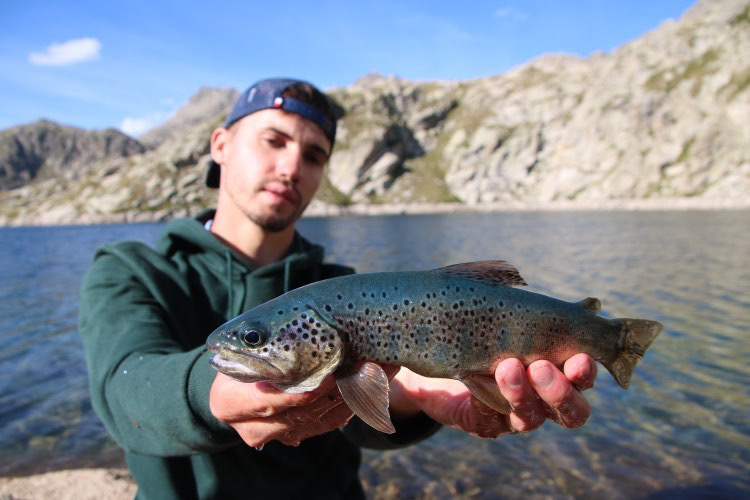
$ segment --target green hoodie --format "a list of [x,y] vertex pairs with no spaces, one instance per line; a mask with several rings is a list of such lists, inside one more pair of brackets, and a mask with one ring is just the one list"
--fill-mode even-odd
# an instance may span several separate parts
[[129,467],[139,487],[138,498],[290,498],[299,495],[322,498],[363,497],[357,475],[361,457],[359,447],[398,448],[433,434],[440,427],[425,416],[397,425],[397,433],[389,436],[375,431],[355,417],[345,428],[303,441],[299,447],[287,447],[274,440],[259,451],[244,444],[233,429],[217,420],[210,412],[208,399],[215,372],[209,365],[205,345],[206,336],[227,320],[252,307],[292,289],[317,280],[352,273],[352,268],[323,263],[323,248],[297,235],[285,259],[257,269],[241,256],[233,252],[204,228],[204,222],[214,216],[209,211],[196,218],[170,221],[155,250],[139,242],[123,242],[99,248],[84,279],[81,294],[79,329],[85,348],[93,407],[115,440],[125,449]]

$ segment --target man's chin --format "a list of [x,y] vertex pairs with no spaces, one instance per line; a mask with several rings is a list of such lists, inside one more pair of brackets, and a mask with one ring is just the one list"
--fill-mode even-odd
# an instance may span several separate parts
[[251,218],[258,226],[268,232],[281,232],[293,225],[300,216],[306,207],[302,208],[295,207],[295,209],[290,211],[286,210],[282,210],[272,211],[263,215]]

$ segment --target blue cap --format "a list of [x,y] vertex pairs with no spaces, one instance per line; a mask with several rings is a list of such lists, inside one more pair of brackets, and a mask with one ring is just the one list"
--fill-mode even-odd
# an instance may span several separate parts
[[[267,109],[278,109],[297,114],[317,124],[324,132],[333,146],[336,134],[336,121],[330,119],[320,110],[310,104],[295,98],[286,97],[282,95],[289,87],[300,84],[306,84],[316,88],[307,82],[299,80],[282,78],[272,78],[257,82],[246,90],[237,100],[225,122],[224,127],[227,128],[242,118],[255,112]],[[214,188],[219,186],[220,172],[220,166],[211,160],[206,178],[206,185]]]

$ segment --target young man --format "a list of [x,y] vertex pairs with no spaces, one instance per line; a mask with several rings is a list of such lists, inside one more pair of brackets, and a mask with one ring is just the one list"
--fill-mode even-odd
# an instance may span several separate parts
[[125,450],[130,469],[139,486],[138,498],[189,498],[286,497],[354,498],[364,496],[357,477],[361,447],[396,448],[429,437],[442,423],[484,438],[532,430],[550,418],[570,428],[584,424],[590,407],[578,390],[592,386],[597,367],[588,355],[578,354],[565,363],[564,373],[545,360],[524,368],[518,360],[505,360],[496,370],[495,379],[514,410],[511,415],[500,415],[477,402],[459,381],[425,378],[406,370],[391,369],[390,409],[397,433],[386,436],[353,417],[330,378],[312,393],[285,394],[264,383],[243,384],[210,369],[205,350],[205,338],[216,327],[245,310],[303,284],[353,272],[350,268],[323,263],[323,248],[305,241],[295,230],[295,224],[318,188],[335,141],[335,119],[327,98],[307,82],[274,79],[257,82],[240,97],[223,126],[211,134],[212,159],[206,184],[219,189],[217,208],[193,218],[171,221],[155,250],[130,241],[100,248],[84,281],[81,298],[80,329],[86,352],[93,404],[111,434]]

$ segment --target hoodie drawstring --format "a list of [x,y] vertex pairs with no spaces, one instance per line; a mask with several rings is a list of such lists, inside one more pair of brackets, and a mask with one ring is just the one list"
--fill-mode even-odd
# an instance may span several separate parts
[[227,277],[227,289],[228,287],[227,296],[227,310],[226,317],[229,318],[233,317],[233,290],[232,267],[232,257],[230,252],[226,250],[225,255],[226,259]]
[[284,271],[284,293],[288,292],[290,288],[290,284],[291,276],[290,278],[291,264],[291,259],[287,259],[285,260]]

